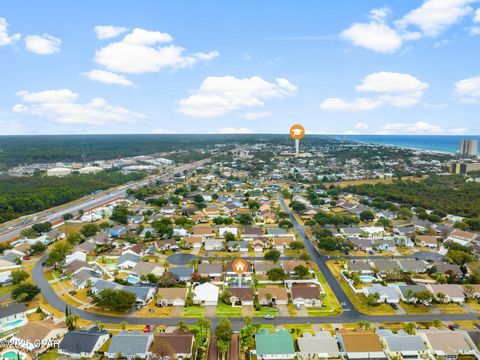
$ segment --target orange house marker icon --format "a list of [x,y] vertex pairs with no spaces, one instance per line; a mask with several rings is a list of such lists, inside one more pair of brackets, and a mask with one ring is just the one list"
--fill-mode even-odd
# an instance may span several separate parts
[[248,264],[245,260],[241,259],[237,259],[233,261],[232,265],[232,269],[236,274],[240,275],[246,272],[248,268]]

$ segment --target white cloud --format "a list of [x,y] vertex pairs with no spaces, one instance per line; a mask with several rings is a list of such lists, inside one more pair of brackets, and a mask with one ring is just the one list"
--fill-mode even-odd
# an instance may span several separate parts
[[364,122],[359,122],[355,124],[354,128],[360,130],[364,130],[368,129],[368,124]]
[[295,85],[291,84],[287,79],[277,78],[275,83],[271,83],[258,76],[241,79],[230,76],[225,76],[221,77],[207,77],[202,83],[199,89],[194,92],[191,96],[178,101],[178,110],[182,113],[189,116],[204,118],[222,116],[232,111],[247,107],[257,107],[265,105],[263,100],[273,98],[282,98],[294,94],[298,89]]
[[41,55],[48,55],[53,54],[60,51],[61,40],[60,39],[47,34],[41,35],[30,35],[25,38],[25,43],[27,50],[36,54]]
[[154,134],[176,134],[177,132],[173,130],[170,130],[159,128],[155,129],[152,129],[151,133],[152,132]]
[[31,92],[24,90],[17,92],[23,103],[15,105],[11,110],[16,113],[34,115],[43,118],[50,118],[57,122],[67,124],[74,124],[97,125],[121,122],[132,122],[145,116],[141,113],[133,112],[121,107],[109,105],[103,98],[93,98],[89,102],[82,104],[76,102],[79,95],[68,89],[61,89],[59,90],[49,90],[38,92]]
[[109,25],[105,25],[107,26],[95,26],[94,30],[98,39],[107,39],[115,37],[129,30],[127,29],[129,28]]
[[95,61],[104,66],[109,70],[122,73],[126,73],[139,74],[144,73],[157,72],[165,68],[177,69],[190,67],[202,61],[208,61],[218,56],[218,51],[204,52],[200,52],[189,54],[184,54],[185,50],[182,46],[170,45],[163,46],[160,44],[170,43],[173,39],[170,34],[136,28],[128,34],[120,41],[111,43],[104,47],[97,50],[95,54]]
[[94,69],[84,74],[91,80],[109,84],[114,84],[126,86],[130,86],[134,84],[129,80],[123,76],[112,72]]
[[272,113],[268,111],[264,111],[266,112],[248,112],[242,115],[243,118],[247,120],[258,120],[264,118],[271,117],[272,115]]
[[239,128],[230,127],[226,127],[224,128],[218,129],[211,133],[220,134],[250,134],[255,133],[255,131],[250,129],[241,127]]
[[21,38],[21,35],[17,33],[15,34],[9,35],[8,30],[8,26],[9,26],[5,18],[0,18],[0,46],[9,45],[13,44]]
[[24,125],[16,121],[6,120],[0,120],[0,133],[3,135],[15,135],[24,134],[28,132],[27,127]]
[[455,84],[454,95],[459,101],[467,103],[480,103],[480,76],[476,76],[458,81]]
[[372,110],[382,105],[390,105],[396,107],[407,107],[412,106],[418,103],[422,97],[424,90],[428,88],[428,84],[422,82],[413,76],[408,74],[381,71],[367,75],[355,89],[359,92],[369,92],[379,94],[371,98],[360,97],[349,101],[336,97],[328,98],[321,103],[320,107],[325,110],[334,111],[361,111]]
[[444,133],[444,130],[440,127],[436,125],[426,122],[421,121],[414,123],[388,123],[382,126],[379,131],[375,132],[378,134],[435,134]]
[[476,1],[474,0],[426,0],[420,7],[410,11],[402,18],[395,23],[401,29],[407,29],[411,26],[418,28],[424,36],[434,37],[445,31],[449,27],[460,21],[463,17],[471,13],[473,9],[469,5]]
[[365,111],[372,110],[380,106],[382,102],[376,99],[360,98],[356,98],[351,101],[347,101],[343,99],[336,97],[324,99],[320,105],[321,109],[329,111]]
[[377,8],[370,11],[370,22],[366,23],[355,23],[345,30],[341,32],[340,36],[349,41],[354,45],[378,52],[385,53],[391,53],[399,49],[402,44],[402,38],[397,32],[385,23],[385,18],[391,11],[387,8]]
[[480,23],[480,8],[478,8],[475,13],[474,20],[474,22]]

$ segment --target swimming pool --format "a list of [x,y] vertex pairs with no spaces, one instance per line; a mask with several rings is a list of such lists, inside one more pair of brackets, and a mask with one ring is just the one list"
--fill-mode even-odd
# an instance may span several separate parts
[[24,353],[16,351],[17,350],[9,350],[1,354],[1,358],[2,360],[4,359],[8,360],[13,359],[11,360],[24,359],[26,358],[26,355]]
[[362,282],[366,283],[370,283],[374,281],[375,279],[376,281],[376,277],[369,275],[360,275],[359,278]]
[[23,323],[24,319],[17,319],[17,320],[10,322],[2,324],[1,327],[3,329],[14,327],[15,327]]
[[134,276],[130,275],[125,278],[126,282],[127,281],[131,284],[138,284],[140,281],[140,279]]

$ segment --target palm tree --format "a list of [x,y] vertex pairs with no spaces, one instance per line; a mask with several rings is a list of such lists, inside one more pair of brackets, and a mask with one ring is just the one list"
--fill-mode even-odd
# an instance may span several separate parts
[[128,325],[127,322],[123,321],[120,323],[120,325],[123,331],[124,329],[125,331],[126,326]]
[[416,325],[414,323],[410,322],[404,325],[404,330],[406,333],[411,335],[414,334],[414,330],[416,329]]
[[78,315],[74,315],[70,314],[65,318],[65,323],[66,327],[70,330],[74,330],[76,327],[78,319],[79,321],[79,317]]
[[95,321],[94,324],[98,329],[102,330],[104,327],[103,323],[100,321]]
[[185,322],[183,321],[179,321],[181,322],[178,322],[177,326],[179,330],[183,332],[188,330],[188,328]]
[[440,328],[442,325],[442,323],[440,319],[436,318],[434,319],[433,320],[433,324],[436,328]]

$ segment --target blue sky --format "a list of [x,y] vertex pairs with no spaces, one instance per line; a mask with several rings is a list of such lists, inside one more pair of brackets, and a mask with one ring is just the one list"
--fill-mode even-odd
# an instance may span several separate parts
[[258,1],[128,1],[124,0],[40,1],[3,0],[0,14],[0,134],[141,133],[287,133],[291,123],[302,123],[309,133],[362,134],[479,134],[480,86],[480,3],[476,0],[307,1],[266,0]]

